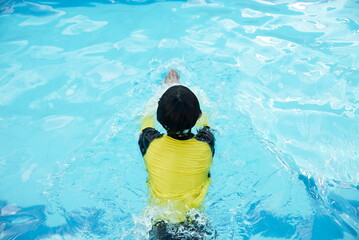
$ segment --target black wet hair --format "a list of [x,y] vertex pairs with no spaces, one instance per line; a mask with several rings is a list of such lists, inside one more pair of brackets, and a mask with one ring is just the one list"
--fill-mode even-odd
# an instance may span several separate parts
[[167,131],[169,133],[178,133],[176,134],[185,133],[184,130],[190,130],[196,123],[201,113],[200,105],[198,100],[195,94],[189,89],[181,85],[177,85],[171,87],[163,94],[158,103],[157,114],[157,119],[160,123]]

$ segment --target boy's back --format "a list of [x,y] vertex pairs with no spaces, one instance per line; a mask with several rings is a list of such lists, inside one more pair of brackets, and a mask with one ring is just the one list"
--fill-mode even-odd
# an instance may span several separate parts
[[209,172],[212,161],[213,153],[211,149],[213,146],[214,140],[213,136],[208,127],[199,131],[197,135],[185,140],[180,140],[166,135],[162,135],[152,128],[145,129],[142,134],[139,142],[144,156],[146,167],[149,175],[148,180],[148,184],[152,194],[156,199],[181,201],[187,208],[198,207],[201,203],[207,191],[209,183]]

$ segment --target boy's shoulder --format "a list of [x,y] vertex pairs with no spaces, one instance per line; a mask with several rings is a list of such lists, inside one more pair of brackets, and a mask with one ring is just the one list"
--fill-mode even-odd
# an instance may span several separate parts
[[201,128],[195,136],[195,137],[197,140],[206,142],[210,142],[214,141],[214,135],[211,129],[209,128],[211,127],[206,126],[202,128]]
[[141,135],[150,136],[157,138],[162,136],[164,134],[162,134],[157,130],[156,129],[151,127],[146,127],[148,128],[143,129],[141,133]]
[[142,155],[145,155],[150,143],[155,139],[160,138],[164,135],[162,134],[157,130],[154,128],[148,127],[144,129],[143,129],[140,135],[138,143],[141,151]]
[[[163,137],[163,133],[162,135],[157,129],[150,127],[146,127],[148,128],[143,129],[140,135],[138,143],[141,151],[142,155],[145,155],[150,144],[153,140],[158,139]],[[210,127],[206,126],[198,130],[197,134],[194,135],[194,139],[198,141],[208,143],[211,149],[213,154],[214,154],[215,137]]]
[[213,156],[214,155],[215,149],[214,147],[215,143],[215,138],[213,133],[210,127],[206,126],[202,128],[201,128],[195,136],[195,139],[199,141],[208,143],[212,151]]

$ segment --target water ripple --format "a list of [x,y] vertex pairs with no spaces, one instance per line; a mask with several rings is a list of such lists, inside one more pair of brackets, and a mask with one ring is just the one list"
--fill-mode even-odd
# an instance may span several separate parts
[[141,212],[147,204],[146,172],[137,144],[139,115],[170,68],[176,68],[181,73],[181,81],[199,92],[205,92],[210,101],[203,102],[203,109],[212,114],[211,125],[216,131],[216,154],[211,172],[212,184],[203,208],[204,215],[211,219],[221,239],[270,239],[279,238],[302,239],[356,239],[359,233],[358,218],[358,138],[359,76],[357,3],[353,1],[297,1],[291,0],[257,1],[163,1],[95,0],[90,2],[74,1],[42,2],[2,1],[0,8],[2,25],[0,64],[0,171],[2,178],[0,192],[4,199],[1,203],[0,231],[6,238],[89,239],[133,239],[133,235],[146,238],[151,222]]

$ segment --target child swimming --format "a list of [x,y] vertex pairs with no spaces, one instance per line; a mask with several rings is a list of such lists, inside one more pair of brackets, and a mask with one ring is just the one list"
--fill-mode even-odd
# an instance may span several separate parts
[[[150,235],[150,239],[205,239],[207,233],[204,229],[204,226],[198,227],[199,225],[194,218],[188,215],[189,211],[200,208],[208,189],[210,182],[210,169],[215,149],[214,147],[215,141],[214,135],[205,120],[196,135],[192,133],[192,129],[202,116],[202,113],[199,102],[195,94],[188,88],[179,84],[179,75],[173,68],[167,75],[164,83],[168,88],[158,101],[157,114],[157,120],[167,132],[167,134],[161,134],[155,127],[155,122],[151,115],[143,117],[141,132],[138,143],[145,162],[148,178],[147,182],[150,193],[151,204],[159,206],[169,206],[176,213],[171,216],[164,214],[154,219]],[[185,238],[185,233],[179,233],[178,228],[185,229],[195,229],[199,238]]]

